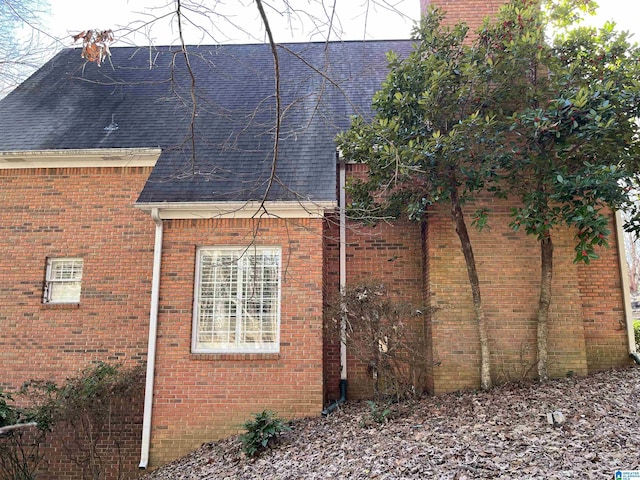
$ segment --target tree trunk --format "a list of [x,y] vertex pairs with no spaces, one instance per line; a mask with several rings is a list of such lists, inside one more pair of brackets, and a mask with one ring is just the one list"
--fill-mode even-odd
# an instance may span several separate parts
[[548,378],[547,366],[548,362],[548,352],[547,348],[548,332],[548,322],[551,299],[551,295],[553,267],[553,244],[550,236],[543,239],[540,243],[541,249],[541,281],[539,303],[537,317],[537,339],[538,361],[538,373],[540,381],[546,381]]
[[460,202],[457,190],[454,188],[451,195],[451,212],[455,225],[456,231],[461,243],[461,248],[464,255],[472,294],[474,310],[480,339],[481,361],[481,386],[483,390],[489,390],[492,386],[490,364],[490,353],[488,341],[487,327],[481,300],[480,288],[476,265],[472,247],[469,237]]

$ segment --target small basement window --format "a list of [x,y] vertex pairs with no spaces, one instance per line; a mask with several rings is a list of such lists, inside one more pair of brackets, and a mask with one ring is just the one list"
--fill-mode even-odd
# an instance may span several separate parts
[[46,280],[43,301],[43,303],[60,303],[75,304],[80,303],[81,285],[83,270],[83,259],[79,258],[47,258]]

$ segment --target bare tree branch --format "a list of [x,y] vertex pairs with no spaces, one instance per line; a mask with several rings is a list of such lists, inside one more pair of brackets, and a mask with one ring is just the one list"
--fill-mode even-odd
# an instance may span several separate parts
[[190,77],[191,83],[190,93],[191,95],[191,120],[190,125],[191,147],[191,162],[192,170],[195,170],[196,158],[196,141],[195,124],[197,116],[196,82],[196,78],[191,65],[189,55],[185,41],[182,25],[182,19],[181,0],[176,0],[176,14],[178,22],[179,35],[181,46],[181,51],[184,57],[186,66]]
[[43,37],[52,38],[39,24],[39,18],[44,14],[45,6],[43,0],[2,0],[0,4],[0,97],[17,85],[28,75],[35,71],[51,52],[50,42],[43,42]]
[[281,102],[280,79],[279,59],[277,49],[270,26],[269,21],[267,17],[261,0],[256,0],[256,5],[258,9],[264,25],[269,41],[274,62],[275,92],[276,111],[273,153],[273,157],[271,167],[271,171],[267,186],[263,196],[262,205],[266,202],[274,181],[276,173],[281,125]]

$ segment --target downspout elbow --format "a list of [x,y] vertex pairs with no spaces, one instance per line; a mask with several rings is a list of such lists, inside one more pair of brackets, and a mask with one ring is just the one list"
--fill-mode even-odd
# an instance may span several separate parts
[[327,416],[332,412],[340,405],[346,402],[347,392],[347,379],[340,379],[340,395],[339,399],[325,408],[321,413],[323,417]]

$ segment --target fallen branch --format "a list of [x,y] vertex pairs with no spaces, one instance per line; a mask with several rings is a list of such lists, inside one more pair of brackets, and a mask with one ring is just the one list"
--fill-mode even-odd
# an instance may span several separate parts
[[2,435],[16,429],[24,428],[28,427],[37,426],[37,422],[27,422],[29,423],[16,424],[3,427],[0,427],[0,435]]

